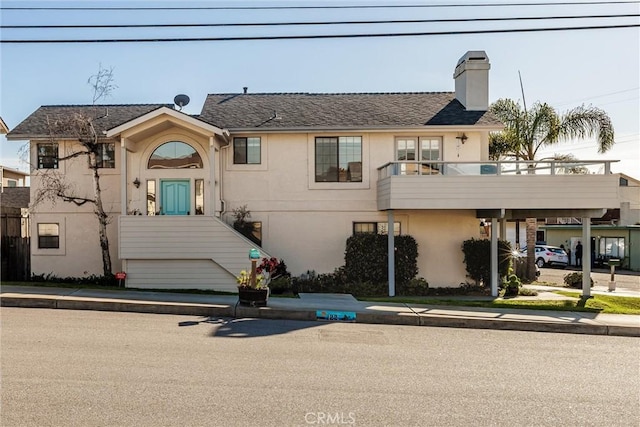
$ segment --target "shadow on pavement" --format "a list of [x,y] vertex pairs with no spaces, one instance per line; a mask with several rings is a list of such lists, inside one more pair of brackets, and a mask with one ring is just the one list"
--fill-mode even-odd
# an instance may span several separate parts
[[250,318],[208,317],[198,321],[183,321],[177,325],[181,327],[202,325],[203,324],[216,326],[210,334],[213,337],[236,338],[250,338],[270,336],[284,334],[304,329],[320,326],[327,323],[319,322],[305,321]]

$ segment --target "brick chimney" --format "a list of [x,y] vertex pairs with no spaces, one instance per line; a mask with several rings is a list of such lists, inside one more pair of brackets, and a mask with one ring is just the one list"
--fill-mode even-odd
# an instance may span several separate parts
[[480,111],[486,111],[488,108],[488,72],[490,68],[489,59],[485,51],[469,51],[459,59],[454,72],[455,88],[456,97],[463,105],[467,110]]

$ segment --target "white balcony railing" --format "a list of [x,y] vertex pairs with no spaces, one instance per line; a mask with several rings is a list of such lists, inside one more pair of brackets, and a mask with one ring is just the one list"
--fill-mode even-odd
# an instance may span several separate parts
[[379,173],[378,180],[391,176],[440,175],[454,176],[459,175],[473,176],[488,175],[518,175],[522,174],[553,175],[611,174],[611,164],[618,160],[598,161],[567,161],[542,160],[538,161],[491,161],[481,162],[407,161],[390,162],[378,168]]

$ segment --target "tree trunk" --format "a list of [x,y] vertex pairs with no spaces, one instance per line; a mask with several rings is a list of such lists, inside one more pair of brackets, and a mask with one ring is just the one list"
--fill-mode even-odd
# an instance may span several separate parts
[[104,210],[101,197],[100,176],[96,162],[96,157],[95,153],[90,153],[89,158],[90,164],[93,171],[93,176],[94,198],[95,202],[94,206],[94,210],[99,222],[99,238],[102,255],[103,269],[103,274],[106,278],[112,275],[112,269],[107,231],[107,226],[109,222],[109,216]]
[[536,240],[537,218],[527,218],[525,224],[526,222],[526,237],[527,255],[526,278],[528,281],[532,281],[536,279],[535,268],[535,246]]

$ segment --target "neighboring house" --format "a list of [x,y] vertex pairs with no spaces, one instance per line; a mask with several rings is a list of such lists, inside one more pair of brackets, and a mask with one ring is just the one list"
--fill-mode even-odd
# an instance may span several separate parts
[[[618,174],[619,192],[619,201],[618,208],[608,209],[604,216],[592,219],[591,224],[592,235],[590,247],[593,255],[594,264],[598,266],[602,265],[610,258],[617,258],[622,260],[622,267],[640,272],[640,180],[634,178],[625,174]],[[558,246],[562,244],[571,251],[571,263],[575,265],[575,245],[582,239],[581,232],[582,227],[581,222],[578,218],[566,218],[564,224],[548,224],[540,228],[546,233],[546,240],[548,244]]]
[[21,171],[3,166],[0,165],[0,173],[2,178],[1,183],[0,192],[9,187],[22,187],[26,186],[26,179],[30,174]]
[[[0,192],[7,187],[21,187],[26,186],[26,177],[28,177],[28,174],[15,169],[10,168],[0,165],[0,174],[1,178],[0,185]],[[6,134],[10,131],[1,116],[0,119],[0,134]]]
[[[99,106],[105,113],[93,123],[104,136],[102,179],[105,202],[114,218],[108,229],[115,269],[127,271],[127,286],[157,288],[184,287],[235,290],[234,276],[250,265],[246,255],[253,244],[229,227],[233,209],[246,205],[258,227],[264,253],[284,259],[295,276],[310,270],[329,273],[344,263],[345,242],[352,233],[394,231],[388,235],[393,249],[393,234],[411,234],[419,243],[418,273],[434,287],[451,287],[467,281],[461,246],[464,240],[481,237],[479,218],[491,221],[530,217],[573,216],[588,217],[601,216],[603,209],[617,206],[617,175],[604,174],[572,175],[516,174],[513,163],[489,161],[488,134],[503,127],[487,110],[489,59],[484,51],[472,51],[464,55],[454,69],[455,92],[310,94],[304,93],[209,94],[200,115],[189,116],[166,105],[123,105]],[[32,207],[32,271],[63,276],[80,276],[102,272],[96,220],[89,207],[60,203]],[[76,112],[88,111],[89,106],[42,106],[7,135],[12,140],[31,139],[32,164],[31,187],[38,188],[41,175],[54,170],[75,182],[78,191],[91,194],[91,180],[85,162],[57,160],[78,146],[74,139],[57,134],[52,141],[47,123]]]

